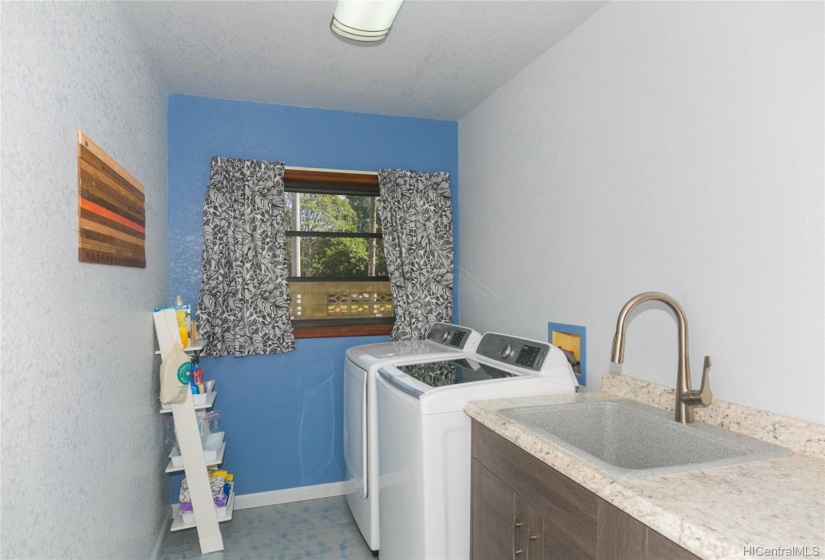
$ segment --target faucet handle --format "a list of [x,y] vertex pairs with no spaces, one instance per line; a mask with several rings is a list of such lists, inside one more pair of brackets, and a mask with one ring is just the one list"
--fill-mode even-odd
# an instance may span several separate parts
[[705,356],[704,361],[703,372],[700,390],[701,405],[705,407],[709,406],[712,402],[713,398],[709,380],[709,374],[711,366],[711,360],[710,356]]
[[701,386],[699,391],[694,390],[689,392],[684,401],[691,406],[698,406],[707,407],[712,403],[713,397],[709,380],[709,374],[711,366],[711,361],[710,356],[705,356]]

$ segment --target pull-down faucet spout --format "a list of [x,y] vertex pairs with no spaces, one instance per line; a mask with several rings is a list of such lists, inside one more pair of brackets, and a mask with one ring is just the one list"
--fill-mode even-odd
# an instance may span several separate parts
[[678,325],[678,339],[679,351],[677,381],[675,395],[675,420],[682,423],[694,423],[694,412],[693,407],[698,406],[707,407],[712,401],[712,395],[709,382],[709,372],[711,365],[710,356],[705,357],[701,389],[697,391],[691,389],[691,379],[689,362],[688,339],[688,328],[686,316],[683,309],[676,300],[666,294],[655,292],[645,292],[632,298],[625,304],[620,313],[617,322],[616,333],[613,340],[612,355],[612,361],[621,364],[624,360],[626,325],[627,318],[632,310],[641,303],[649,301],[658,301],[663,303],[673,310],[676,316]]

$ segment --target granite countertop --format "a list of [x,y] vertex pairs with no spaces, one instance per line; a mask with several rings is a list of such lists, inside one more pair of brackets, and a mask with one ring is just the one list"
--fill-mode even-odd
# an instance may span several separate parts
[[693,553],[707,560],[767,556],[793,558],[825,556],[825,427],[723,401],[716,401],[706,409],[696,409],[696,419],[792,449],[793,455],[757,462],[719,467],[693,472],[646,478],[617,478],[498,413],[500,409],[591,400],[631,399],[646,404],[673,411],[674,389],[626,376],[608,373],[602,379],[603,392],[518,398],[471,402],[464,409],[468,415],[607,501]]

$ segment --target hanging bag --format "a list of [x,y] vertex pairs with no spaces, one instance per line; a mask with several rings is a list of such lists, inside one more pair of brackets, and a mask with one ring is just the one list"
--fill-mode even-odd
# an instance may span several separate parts
[[189,356],[185,353],[181,344],[177,341],[163,361],[160,368],[160,400],[162,404],[179,404],[185,401],[187,392],[189,391],[189,374],[191,361]]

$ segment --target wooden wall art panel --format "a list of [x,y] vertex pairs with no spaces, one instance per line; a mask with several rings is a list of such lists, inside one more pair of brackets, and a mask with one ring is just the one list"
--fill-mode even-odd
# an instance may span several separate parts
[[83,133],[78,133],[79,244],[79,261],[84,262],[141,268],[146,268],[145,249],[145,198],[143,185],[138,181]]

